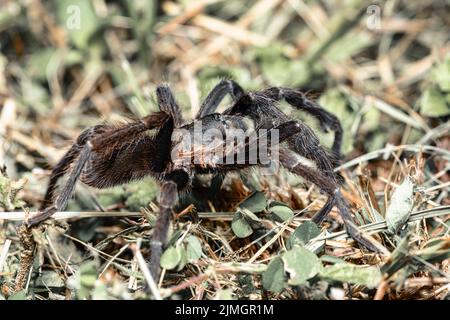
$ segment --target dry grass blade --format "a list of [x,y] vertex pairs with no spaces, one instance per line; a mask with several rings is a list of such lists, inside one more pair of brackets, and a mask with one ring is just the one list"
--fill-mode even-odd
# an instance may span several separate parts
[[12,242],[10,239],[6,239],[2,247],[2,249],[0,252],[0,274],[2,273],[4,268],[9,250],[10,246]]
[[[407,222],[412,222],[430,218],[449,215],[450,213],[450,206],[444,206],[436,208],[412,212]],[[387,225],[385,220],[380,222],[376,222],[361,226],[359,228],[364,231],[370,233],[368,234],[373,234],[387,230]],[[347,232],[343,231],[329,234],[325,236],[320,236],[311,240],[311,242],[321,241],[329,239],[343,239],[348,238]]]

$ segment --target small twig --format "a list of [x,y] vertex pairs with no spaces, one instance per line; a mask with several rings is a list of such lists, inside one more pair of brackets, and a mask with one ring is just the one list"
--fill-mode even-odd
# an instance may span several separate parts
[[228,262],[223,262],[225,263],[212,264],[214,265],[210,268],[213,268],[214,272],[219,273],[258,273],[258,274],[262,273],[267,270],[267,264],[257,263],[250,264],[250,263]]
[[286,223],[285,223],[281,229],[254,254],[248,261],[248,263],[252,263],[274,243],[283,233],[288,226],[290,224]]
[[200,283],[209,278],[209,274],[203,274],[196,276],[192,277],[177,285],[173,286],[169,288],[163,289],[163,296],[166,297],[190,287],[191,286]]
[[335,172],[357,165],[363,162],[375,159],[387,153],[391,153],[400,150],[414,152],[430,152],[428,153],[435,152],[440,153],[450,158],[450,151],[444,149],[426,145],[412,144],[410,145],[388,146],[382,149],[376,150],[353,159],[345,163],[334,169]]
[[122,254],[124,250],[126,250],[128,248],[129,244],[127,243],[121,248],[120,249],[113,257],[109,260],[101,272],[100,271],[99,278],[103,275],[103,274],[116,258]]
[[[50,236],[47,233],[46,238],[46,239],[52,252],[53,252],[57,261],[61,268],[67,276],[65,265],[69,268],[69,270],[73,275],[74,271],[73,269],[67,262],[67,261],[62,261],[62,260],[58,254],[58,253],[52,241]],[[62,263],[64,262],[64,264]]]
[[[436,208],[418,211],[411,213],[407,223],[424,219],[429,218],[450,214],[450,206],[442,206]],[[370,234],[381,232],[387,230],[387,226],[386,221],[376,222],[357,227],[363,231],[370,232]],[[348,237],[347,231],[340,231],[323,236],[319,236],[315,238],[310,240],[310,242],[321,241],[329,239],[333,239],[344,238]]]
[[409,125],[415,129],[427,131],[426,124],[420,122],[408,115],[400,111],[396,108],[385,102],[372,96],[366,97],[373,103],[374,107],[390,116],[395,119]]
[[131,289],[135,290],[137,286],[137,280],[135,276],[132,274],[135,272],[137,272],[138,264],[137,265],[137,260],[136,256],[135,256],[131,265],[131,269],[132,273],[130,276],[128,283],[128,289],[132,290]]
[[388,287],[388,282],[385,278],[384,280],[382,280],[377,289],[375,296],[374,295],[374,300],[382,300],[386,293],[386,291]]
[[12,242],[10,239],[6,239],[6,240],[2,248],[0,255],[0,274],[3,270],[3,268],[6,262],[6,260],[9,250],[10,246]]
[[425,144],[429,142],[429,141],[448,133],[450,130],[450,122],[447,121],[435,128],[434,128],[426,133],[421,139],[417,141],[417,144]]
[[[72,240],[81,244],[90,250],[91,250],[99,254],[100,257],[106,260],[109,259],[113,259],[114,257],[86,243],[78,239],[67,234],[62,234],[63,236],[68,238]],[[117,258],[116,256],[115,260],[124,263],[130,263],[131,261],[125,259]]]
[[[57,212],[52,215],[52,218],[56,220],[61,220],[77,218],[91,218],[93,217],[98,218],[121,217],[141,217],[143,213],[139,212],[116,212],[112,211],[104,212],[96,211],[74,212],[67,211],[65,212]],[[220,220],[225,221],[231,221],[233,218],[234,212],[199,212],[198,215],[200,219]],[[0,220],[17,221],[23,221],[25,218],[25,212],[21,211],[17,211],[13,212],[0,212]]]
[[160,293],[155,281],[152,276],[147,266],[144,258],[140,250],[140,244],[142,240],[143,239],[139,239],[136,246],[133,246],[132,248],[134,252],[137,259],[138,264],[152,293],[155,299],[158,300],[162,300],[161,294]]

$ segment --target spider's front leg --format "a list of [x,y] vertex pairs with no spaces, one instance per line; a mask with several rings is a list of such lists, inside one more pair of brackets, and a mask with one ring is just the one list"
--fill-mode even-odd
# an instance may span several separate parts
[[330,128],[335,134],[334,142],[332,148],[333,152],[337,158],[340,158],[340,152],[342,143],[343,133],[342,125],[337,117],[323,108],[313,101],[309,99],[302,93],[298,91],[287,88],[274,87],[258,92],[262,95],[278,101],[282,99],[297,109],[304,111],[310,114],[318,120],[322,129],[327,133]]
[[155,225],[150,244],[151,252],[149,268],[154,280],[157,282],[160,274],[160,262],[163,250],[167,240],[168,232],[173,212],[173,208],[178,204],[178,195],[179,191],[185,188],[192,183],[190,176],[185,168],[177,168],[164,175],[164,180],[162,183],[158,200],[160,211]]
[[195,118],[198,119],[215,112],[220,103],[228,93],[234,101],[238,99],[245,93],[241,86],[232,80],[223,80],[213,88],[207,96],[200,107],[199,111]]
[[159,106],[160,110],[165,112],[170,115],[173,120],[175,127],[181,127],[184,122],[180,108],[175,100],[175,98],[168,84],[163,84],[158,86],[156,90],[158,106]]
[[[201,105],[195,119],[199,119],[215,112],[216,112],[217,108],[228,93],[234,101],[235,101],[245,93],[242,87],[233,80],[224,79],[219,82],[208,94]],[[217,191],[218,193],[223,182],[225,176],[224,174],[216,173],[211,181],[211,185],[216,185],[219,187],[213,189],[211,195],[211,196],[215,198]],[[195,177],[193,183],[195,185],[201,185],[201,184],[197,177]]]
[[159,197],[158,199],[160,212],[157,219],[151,239],[150,246],[151,251],[149,267],[150,271],[155,282],[157,282],[160,274],[160,262],[164,247],[167,241],[168,231],[172,217],[173,211],[173,207],[178,203],[178,189],[177,184],[173,181],[167,181],[162,184]]

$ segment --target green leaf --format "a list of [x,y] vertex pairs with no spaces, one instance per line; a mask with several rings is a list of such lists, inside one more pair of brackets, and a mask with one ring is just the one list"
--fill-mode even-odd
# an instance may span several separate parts
[[78,278],[79,283],[77,293],[78,299],[84,299],[88,297],[95,286],[98,277],[97,274],[97,270],[96,265],[94,261],[89,261],[84,263],[80,266]]
[[175,246],[175,244],[182,236],[184,232],[184,231],[179,229],[174,231],[173,230],[169,230],[169,241],[168,241],[166,246],[167,248],[171,246]]
[[108,293],[108,288],[106,284],[104,283],[99,283],[99,284],[95,286],[96,287],[91,291],[92,300],[106,300],[111,299],[111,298]]
[[414,195],[413,191],[414,185],[412,180],[408,175],[399,186],[395,189],[391,198],[390,203],[386,211],[386,217],[385,217],[388,229],[386,230],[390,233],[396,233],[406,222],[408,220],[414,205]]
[[27,79],[22,79],[20,85],[24,102],[28,106],[34,110],[38,113],[42,115],[46,113],[49,109],[49,98],[48,93],[45,88],[38,83]]
[[381,114],[380,110],[378,110],[372,101],[368,101],[362,108],[363,112],[363,122],[361,126],[361,129],[365,132],[376,131],[378,128],[379,130]]
[[28,75],[41,81],[47,80],[48,76],[54,76],[59,70],[62,64],[67,67],[75,64],[83,62],[83,54],[79,51],[73,50],[61,49],[57,50],[53,48],[47,48],[37,51],[30,55],[29,59],[27,61],[26,66]]
[[343,37],[334,43],[328,50],[324,55],[328,59],[336,63],[347,59],[360,52],[366,48],[373,43],[372,39],[367,33],[358,31],[359,32],[353,32]]
[[389,260],[383,265],[381,269],[383,273],[388,274],[386,275],[391,276],[406,265],[410,259],[409,245],[410,233],[408,233],[402,238],[401,238],[395,249],[391,254]]
[[128,196],[126,202],[127,207],[131,210],[135,210],[139,211],[141,207],[147,207],[151,201],[155,199],[159,191],[159,187],[155,180],[151,179],[143,179],[145,180],[135,182],[129,184],[124,187],[126,191]]
[[12,294],[12,295],[8,297],[8,300],[27,300],[26,290],[23,290],[16,292]]
[[164,268],[170,270],[174,269],[179,264],[182,257],[181,252],[178,247],[172,246],[170,246],[163,254],[161,258],[160,264],[162,268]]
[[348,263],[338,263],[331,266],[324,267],[320,272],[320,276],[325,279],[330,280],[344,282],[366,286],[370,288],[373,288],[378,286],[382,279],[382,274],[379,268],[374,266],[364,267],[366,266],[359,266]]
[[229,288],[225,289],[219,289],[216,293],[214,297],[214,300],[235,300],[234,296],[233,295],[233,290]]
[[189,263],[187,256],[187,253],[185,247],[182,245],[180,245],[176,247],[179,255],[180,257],[179,262],[176,269],[177,271],[181,271],[187,263]]
[[296,87],[307,82],[311,76],[311,71],[307,62],[303,60],[293,60],[285,56],[284,51],[286,50],[281,43],[274,43],[266,47],[260,47],[254,50],[253,54],[254,56],[254,60],[258,62],[265,79],[269,81],[272,85]]
[[290,207],[283,203],[274,201],[269,205],[269,209],[268,209],[271,216],[275,221],[282,222],[292,219],[294,217],[294,213],[293,211]]
[[319,100],[319,104],[332,113],[338,117],[341,122],[344,132],[342,141],[343,141],[342,151],[344,154],[353,150],[354,139],[354,135],[352,132],[352,128],[355,121],[356,114],[355,110],[352,110],[351,105],[348,104],[349,100],[347,96],[337,88],[332,89],[328,90],[321,96]]
[[342,263],[346,262],[342,259],[334,256],[328,255],[325,254],[320,257],[320,260],[323,262],[333,264]]
[[424,260],[434,264],[450,258],[449,242],[448,239],[432,239],[420,250],[414,253],[415,256],[418,256]]
[[282,86],[285,85],[298,86],[306,82],[310,77],[310,71],[307,64],[303,61],[291,60],[284,57],[279,57],[271,61],[264,60],[261,66],[261,70],[266,79],[270,79],[271,83]]
[[255,222],[261,221],[262,220],[251,211],[245,208],[239,208],[238,211],[240,211],[245,219],[250,222],[252,221]]
[[35,77],[39,80],[45,80],[47,77],[48,64],[53,56],[57,51],[53,48],[47,48],[37,51],[30,55],[26,65],[27,67],[27,74],[31,76],[31,77]]
[[431,86],[426,89],[422,96],[420,103],[421,104],[420,111],[421,114],[428,117],[439,117],[446,116],[450,114],[450,105],[447,103],[445,95],[435,86]]
[[433,70],[433,75],[436,82],[441,90],[445,92],[450,92],[450,54],[448,54],[445,59],[443,63],[438,64]]
[[97,278],[97,272],[95,263],[92,261],[84,263],[80,266],[80,284],[83,286],[89,287],[93,287]]
[[99,19],[96,15],[94,9],[90,0],[57,0],[55,3],[57,7],[57,17],[60,25],[63,26],[71,41],[76,47],[83,49],[88,47],[89,40],[100,27]]
[[233,219],[231,226],[233,231],[236,236],[240,238],[244,238],[250,236],[253,232],[253,231],[249,223],[245,218],[241,211],[237,211],[234,216]]
[[294,246],[292,249],[286,252],[282,255],[282,259],[284,263],[286,272],[288,272],[290,278],[289,283],[293,285],[299,285],[305,283],[309,279],[317,275],[321,268],[321,263],[319,259],[315,254],[308,250],[303,247],[298,246]]
[[187,253],[187,258],[189,262],[197,261],[202,255],[202,247],[201,243],[197,237],[192,235],[188,237],[188,242],[186,251]]
[[262,274],[262,283],[264,288],[269,291],[276,293],[280,292],[284,289],[286,284],[287,278],[285,274],[284,266],[281,257],[275,257],[269,264],[266,271]]
[[265,196],[262,192],[256,191],[253,193],[242,202],[239,207],[248,209],[250,211],[254,213],[263,211],[266,207],[267,205],[267,201]]
[[65,286],[65,283],[61,277],[57,272],[49,270],[44,270],[41,275],[42,276],[38,277],[36,286],[42,287],[57,288],[61,288]]
[[310,240],[316,237],[320,234],[320,230],[314,222],[310,221],[305,221],[307,222],[302,223],[292,234],[289,238],[286,244],[287,248],[289,249],[295,246],[296,245],[306,245],[309,241]]

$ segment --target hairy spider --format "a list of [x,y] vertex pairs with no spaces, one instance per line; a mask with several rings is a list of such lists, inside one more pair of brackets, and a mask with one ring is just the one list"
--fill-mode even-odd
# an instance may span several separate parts
[[[161,186],[158,201],[160,210],[150,245],[151,252],[149,269],[154,277],[158,277],[160,270],[160,261],[172,215],[172,210],[178,201],[178,195],[191,187],[196,174],[213,174],[222,176],[228,172],[261,165],[262,161],[250,161],[248,155],[257,142],[272,136],[276,129],[278,133],[278,147],[279,163],[290,172],[302,176],[320,188],[328,197],[327,203],[313,218],[314,222],[320,223],[334,206],[338,207],[349,235],[360,244],[373,251],[380,251],[374,240],[360,232],[353,221],[349,207],[340,191],[339,182],[333,171],[333,160],[322,146],[311,128],[302,122],[291,119],[276,106],[277,102],[283,99],[293,107],[308,113],[319,120],[322,130],[334,130],[335,136],[332,152],[338,158],[342,137],[342,128],[337,118],[297,91],[291,89],[274,87],[260,91],[247,93],[233,80],[222,80],[207,96],[194,120],[187,123],[183,120],[180,110],[168,85],[158,86],[156,92],[160,111],[133,122],[121,126],[97,125],[82,132],[77,140],[52,171],[45,197],[39,212],[27,221],[28,226],[36,225],[58,211],[63,211],[73,193],[77,180],[95,188],[106,188],[149,176],[156,178]],[[199,123],[202,134],[213,128],[224,134],[235,128],[257,133],[253,140],[247,136],[243,145],[232,144],[221,157],[197,161],[189,161],[203,149],[213,148],[210,143],[196,142],[186,150],[176,150],[181,139],[188,134],[195,136],[195,129]],[[58,179],[70,169],[71,173],[68,180],[57,197],[54,197]],[[216,113],[217,107],[228,93],[233,99],[231,106],[222,113]],[[244,161],[222,162],[230,154],[234,161],[241,152],[245,153]],[[269,143],[269,150],[275,146]]]

